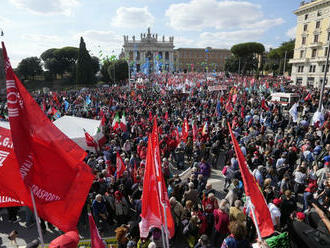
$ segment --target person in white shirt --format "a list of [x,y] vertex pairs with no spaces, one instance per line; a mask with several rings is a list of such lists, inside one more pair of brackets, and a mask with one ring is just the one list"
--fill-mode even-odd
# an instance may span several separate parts
[[274,227],[276,230],[279,226],[280,228],[280,221],[281,213],[279,207],[279,206],[281,203],[281,199],[277,198],[275,198],[272,203],[269,203],[268,206],[271,216]]

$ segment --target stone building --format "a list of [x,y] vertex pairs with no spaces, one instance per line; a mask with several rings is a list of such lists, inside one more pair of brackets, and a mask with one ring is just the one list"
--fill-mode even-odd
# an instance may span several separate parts
[[150,28],[148,28],[147,33],[141,33],[139,39],[134,36],[133,35],[131,40],[127,35],[124,35],[124,42],[122,54],[119,57],[124,58],[129,62],[131,72],[138,71],[147,72],[147,73],[163,71],[174,71],[174,37],[170,36],[167,40],[164,36],[158,38],[158,34],[153,34],[150,32]]
[[[328,49],[328,45],[330,40],[330,0],[313,0],[309,2],[302,1],[299,8],[293,13],[297,15],[297,24],[294,57],[288,62],[292,64],[292,69],[291,78],[295,84],[310,87],[319,87],[323,81],[325,70],[325,66]],[[327,80],[326,87],[330,87],[329,79]]]
[[207,71],[211,72],[216,71],[224,71],[224,67],[226,58],[231,56],[231,51],[227,49],[219,49],[209,47],[205,48],[179,48],[175,50],[175,54],[174,63],[176,71],[186,71],[184,72],[190,71],[203,72],[201,71],[207,72]]

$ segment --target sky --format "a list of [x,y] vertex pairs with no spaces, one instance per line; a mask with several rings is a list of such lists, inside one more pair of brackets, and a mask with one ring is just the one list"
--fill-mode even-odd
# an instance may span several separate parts
[[92,55],[100,56],[100,50],[103,56],[108,55],[119,54],[123,44],[123,35],[140,37],[140,33],[145,33],[150,26],[152,33],[158,33],[158,37],[165,35],[166,39],[173,35],[175,48],[186,47],[199,47],[228,48],[237,43],[254,41],[261,42],[267,49],[278,47],[281,43],[295,37],[296,16],[292,12],[299,7],[300,0],[0,0],[0,28],[5,33],[0,39],[5,42],[11,62],[14,67],[24,58],[32,56],[40,56],[42,52],[50,48],[59,48],[67,46],[79,47],[79,42],[81,35],[86,42],[86,46]]

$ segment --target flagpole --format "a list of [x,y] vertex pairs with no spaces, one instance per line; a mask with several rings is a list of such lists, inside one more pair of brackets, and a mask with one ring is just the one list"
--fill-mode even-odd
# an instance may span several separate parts
[[255,213],[255,208],[249,196],[247,196],[247,198],[248,204],[252,213],[253,220],[255,225],[258,237],[258,238],[261,242],[262,239],[260,231],[257,220]]
[[37,226],[37,229],[39,234],[41,245],[42,248],[44,248],[44,241],[41,229],[38,215],[36,206],[34,197],[31,187],[30,189],[31,197],[33,205],[34,212]]

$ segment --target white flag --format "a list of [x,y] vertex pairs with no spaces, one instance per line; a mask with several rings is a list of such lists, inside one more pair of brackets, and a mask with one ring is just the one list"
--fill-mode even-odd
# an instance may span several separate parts
[[298,103],[296,103],[290,108],[289,112],[292,117],[293,121],[293,122],[297,123],[298,115],[297,109],[298,105]]

